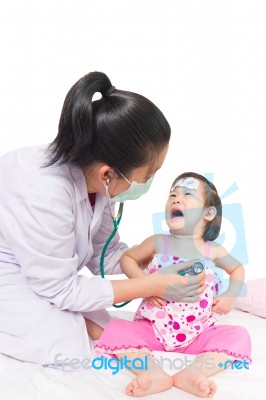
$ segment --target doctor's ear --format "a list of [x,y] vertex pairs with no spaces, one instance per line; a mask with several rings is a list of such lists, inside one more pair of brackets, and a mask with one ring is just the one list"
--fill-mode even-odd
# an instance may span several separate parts
[[114,176],[114,172],[111,168],[110,166],[106,165],[102,165],[99,169],[99,177],[100,179],[103,183],[108,185],[110,181],[113,177]]
[[211,206],[207,208],[205,212],[204,219],[208,221],[212,221],[215,217],[217,215],[217,211],[215,207],[213,206]]

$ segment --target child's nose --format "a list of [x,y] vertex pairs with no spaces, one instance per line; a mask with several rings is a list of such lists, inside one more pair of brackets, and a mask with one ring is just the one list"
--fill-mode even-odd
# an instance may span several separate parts
[[175,204],[181,203],[180,202],[179,198],[174,198],[176,199],[173,199],[172,203]]

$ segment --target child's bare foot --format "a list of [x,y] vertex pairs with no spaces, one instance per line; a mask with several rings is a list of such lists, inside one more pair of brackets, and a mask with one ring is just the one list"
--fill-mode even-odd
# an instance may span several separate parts
[[213,397],[217,389],[215,382],[210,380],[204,375],[198,372],[196,373],[191,369],[184,369],[178,373],[173,376],[174,386],[178,388],[191,393],[197,396],[205,398],[209,398]]
[[139,397],[155,393],[158,393],[170,389],[173,385],[173,381],[172,377],[161,370],[154,371],[146,370],[141,373],[127,385],[126,390],[126,394],[130,396],[134,396]]

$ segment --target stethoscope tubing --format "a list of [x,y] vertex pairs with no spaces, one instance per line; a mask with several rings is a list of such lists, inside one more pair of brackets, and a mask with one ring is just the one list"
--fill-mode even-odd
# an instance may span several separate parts
[[[100,259],[100,269],[101,277],[105,279],[104,264],[104,259],[106,251],[111,241],[115,235],[117,231],[122,217],[124,204],[123,202],[119,204],[119,208],[116,216],[113,216],[110,208],[109,201],[108,204],[110,211],[110,216],[111,214],[113,220],[114,228],[111,234],[105,244],[102,251]],[[120,308],[124,306],[129,303],[131,302],[129,301],[119,304],[113,304],[113,307],[118,308]]]

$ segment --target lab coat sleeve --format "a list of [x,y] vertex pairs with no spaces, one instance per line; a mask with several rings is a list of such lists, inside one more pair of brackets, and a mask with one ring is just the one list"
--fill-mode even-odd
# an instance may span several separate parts
[[[104,209],[101,225],[93,239],[93,254],[91,259],[87,264],[87,266],[94,275],[100,275],[100,260],[102,251],[104,246],[106,242],[110,236],[114,228],[113,222],[110,213],[108,205],[106,205]],[[106,275],[123,274],[123,272],[121,269],[119,261],[121,256],[128,248],[126,244],[120,241],[120,237],[117,231],[115,235],[110,243],[106,251],[104,259],[104,271]],[[111,204],[111,209],[114,216],[115,208],[115,203]]]
[[35,293],[52,303],[59,309],[83,312],[96,310],[109,307],[113,304],[114,296],[113,289],[110,281],[95,276],[91,278],[78,274],[78,257],[74,250],[75,246],[74,217],[71,209],[57,207],[51,204],[44,204],[37,201],[20,199],[16,199],[0,204],[1,225],[0,229],[3,236],[16,258],[21,268],[21,272],[27,279],[29,285]]

